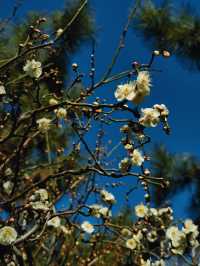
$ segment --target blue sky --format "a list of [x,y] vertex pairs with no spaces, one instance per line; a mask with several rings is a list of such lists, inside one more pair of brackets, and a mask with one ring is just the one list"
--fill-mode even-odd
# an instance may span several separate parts
[[[168,59],[158,58],[153,67],[162,70],[162,72],[157,72],[152,74],[153,82],[152,94],[143,104],[144,107],[150,107],[156,103],[163,103],[167,105],[170,111],[169,121],[172,129],[172,134],[168,137],[158,128],[151,131],[154,140],[165,144],[169,151],[174,152],[180,152],[191,153],[200,158],[200,152],[199,148],[200,140],[199,105],[200,91],[199,87],[200,81],[200,73],[197,71],[189,71],[172,56]],[[113,55],[114,51],[118,44],[119,36],[126,21],[130,7],[133,1],[129,0],[90,0],[96,20],[96,24],[98,27],[96,56],[96,62],[97,80],[104,72]],[[126,45],[113,72],[116,73],[129,68],[132,61],[138,61],[143,63],[147,62],[150,56],[151,52],[148,46],[137,33],[131,31],[128,33]],[[41,1],[37,0],[25,0],[19,12],[20,17],[23,17],[27,10],[39,10],[47,13],[55,9],[61,8],[65,5],[63,0],[58,1],[46,0]],[[87,73],[89,65],[89,47],[85,46],[72,59],[79,64],[83,72]],[[15,0],[2,0],[0,3],[0,17],[6,17],[11,11]],[[113,94],[117,84],[115,83],[98,90],[98,96],[110,99],[114,99]],[[115,129],[111,129],[108,134],[112,139],[114,145],[117,141],[115,137]],[[197,9],[200,8],[200,2],[194,0],[189,2]],[[183,201],[183,195],[176,199],[176,207]],[[188,215],[184,211],[177,208],[177,215]],[[186,1],[175,0],[177,6]]]

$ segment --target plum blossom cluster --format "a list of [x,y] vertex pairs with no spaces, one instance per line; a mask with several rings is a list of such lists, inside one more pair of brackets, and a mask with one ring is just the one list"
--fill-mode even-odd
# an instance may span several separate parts
[[159,265],[163,266],[169,264],[164,264],[170,259],[170,253],[174,255],[183,255],[184,253],[191,254],[199,245],[198,238],[199,234],[198,227],[194,224],[192,220],[186,219],[180,226],[174,225],[173,212],[170,207],[156,209],[154,208],[150,208],[142,203],[135,206],[135,214],[137,218],[138,216],[138,221],[134,224],[132,228],[124,228],[121,232],[125,239],[126,239],[125,244],[127,248],[131,250],[134,254],[134,258],[136,265]]
[[[152,82],[149,69],[150,65],[145,67],[139,64],[129,71],[112,76],[107,75],[95,85],[95,61],[94,48],[91,55],[90,84],[82,85],[84,80],[82,71],[77,63],[72,64],[74,80],[67,88],[62,87],[62,82],[59,78],[59,71],[57,67],[46,66],[40,62],[40,52],[36,53],[37,47],[28,48],[25,43],[24,53],[29,59],[19,56],[24,63],[24,67],[19,69],[23,74],[20,78],[23,82],[22,95],[14,95],[0,81],[0,96],[5,98],[8,90],[10,95],[6,100],[6,107],[3,113],[3,117],[0,121],[1,131],[0,141],[3,145],[3,151],[0,155],[0,172],[2,176],[0,196],[0,207],[8,209],[10,217],[5,221],[1,222],[0,233],[0,248],[4,253],[0,264],[7,265],[14,259],[16,265],[26,265],[38,256],[40,260],[47,259],[43,265],[107,265],[107,258],[111,257],[113,263],[120,257],[116,265],[165,266],[171,256],[192,256],[199,245],[199,230],[192,220],[187,219],[181,223],[175,223],[173,216],[173,212],[170,207],[154,209],[150,207],[151,192],[149,184],[156,184],[164,188],[167,183],[163,177],[159,178],[154,177],[146,165],[150,158],[145,149],[145,145],[150,142],[150,138],[146,133],[149,127],[155,127],[159,124],[163,125],[164,132],[169,133],[168,119],[169,109],[163,104],[156,104],[151,107],[139,109],[139,105],[151,94]],[[131,217],[126,225],[126,218],[115,214],[114,205],[121,200],[118,196],[119,186],[126,186],[126,179],[129,175],[135,179],[136,183],[141,185],[144,190],[145,204],[141,203],[135,206],[134,211],[135,218]],[[115,157],[114,148],[108,154],[104,142],[104,133],[103,128],[113,123],[123,125],[120,129],[122,136],[118,144],[124,148]],[[114,94],[118,102],[110,103],[98,96],[93,102],[91,99],[96,89],[108,83],[124,78],[129,80],[118,85]],[[64,35],[67,27],[57,29],[52,35],[56,38],[53,42],[43,43],[49,37],[38,29],[34,29],[34,34],[43,38],[38,44],[41,49],[44,45],[49,48],[45,51],[52,57],[56,48],[55,41]],[[93,146],[94,135],[88,135],[96,120],[100,126]],[[55,205],[60,199],[64,199],[64,210],[56,209]],[[132,180],[128,183],[127,200],[132,190]],[[37,27],[46,20],[41,18],[36,21]],[[10,85],[9,75],[4,75],[6,82]],[[10,106],[17,101],[11,113],[9,113]],[[24,106],[24,97],[31,103]],[[153,55],[160,56],[160,51],[154,51]],[[51,81],[56,88],[48,88]],[[34,246],[33,256],[29,250]],[[163,55],[168,58],[169,54],[165,51]],[[10,147],[6,155],[5,148]],[[116,188],[118,192],[111,193]],[[34,43],[38,42],[34,36]],[[122,152],[126,154],[123,158]]]
[[33,209],[38,210],[48,211],[49,209],[50,204],[49,203],[49,197],[48,193],[46,189],[41,189],[43,188],[36,190],[34,194],[29,198],[30,204]]
[[115,97],[116,97],[118,101],[126,100],[131,101],[135,104],[138,104],[142,102],[145,96],[149,95],[150,93],[151,81],[150,76],[148,71],[140,71],[138,74],[137,79],[128,83],[126,83],[122,85],[118,85],[117,89],[115,92]]
[[157,104],[152,107],[154,108],[142,108],[141,111],[142,114],[140,120],[139,118],[139,123],[144,126],[147,127],[155,127],[159,123],[161,118],[166,118],[168,116],[169,112],[169,111],[165,105],[164,104],[158,105],[160,104]]
[[27,60],[27,61],[23,68],[24,72],[31,77],[35,78],[39,78],[41,76],[42,72],[42,66],[41,62],[37,61],[34,60],[36,59],[31,59],[33,60]]

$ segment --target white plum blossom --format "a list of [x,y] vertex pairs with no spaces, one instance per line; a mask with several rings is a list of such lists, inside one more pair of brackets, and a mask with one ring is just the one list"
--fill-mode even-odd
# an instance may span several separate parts
[[108,217],[113,215],[112,214],[110,210],[106,207],[103,207],[99,209],[99,213],[104,217]]
[[33,60],[27,60],[27,61],[24,67],[23,68],[24,71],[31,77],[35,78],[39,78],[41,76],[42,72],[41,62],[37,61],[34,60],[36,59],[31,59]]
[[4,182],[3,184],[3,188],[6,193],[6,194],[10,195],[13,189],[14,185],[14,183],[8,180],[9,181]]
[[131,154],[131,160],[132,164],[137,166],[141,166],[144,161],[144,158],[141,152],[137,149],[135,149]]
[[37,120],[38,128],[38,130],[42,133],[43,133],[47,132],[50,128],[50,126],[51,120],[47,118],[43,117],[43,118]]
[[57,108],[59,109],[55,110],[56,115],[58,119],[61,119],[66,117],[67,113],[66,109],[61,107],[62,108]]
[[132,250],[136,249],[137,245],[137,243],[135,239],[133,238],[131,238],[127,240],[126,243],[126,247]]
[[17,233],[15,229],[13,227],[9,226],[5,226],[0,229],[0,245],[11,245],[17,238]]
[[195,247],[199,246],[199,243],[197,239],[198,235],[199,235],[198,226],[194,224],[192,220],[190,219],[186,219],[184,223],[184,227],[182,229],[183,232],[187,235],[189,242],[191,246]]
[[115,92],[115,96],[118,101],[127,100],[132,101],[135,96],[136,92],[135,91],[136,83],[135,81],[131,81],[131,82],[123,84],[124,85],[119,85],[117,86],[117,90]]
[[185,234],[191,234],[191,233],[197,237],[199,233],[198,230],[198,226],[194,224],[192,220],[190,219],[186,219],[184,223],[184,228],[182,229]]
[[171,240],[172,245],[172,249],[171,249],[174,254],[183,254],[184,251],[186,246],[186,236],[184,232],[179,230],[178,227],[174,226],[172,226],[168,228],[166,232],[166,237]]
[[142,102],[144,97],[150,94],[151,81],[150,77],[149,72],[145,71],[140,71],[138,74],[137,79],[128,83],[126,83],[122,85],[118,85],[116,90],[115,92],[115,96],[118,101],[126,100],[131,101],[136,104],[138,104]]
[[159,111],[153,108],[143,108],[145,109],[141,109],[142,115],[140,119],[139,118],[139,123],[146,127],[155,127],[160,121],[160,115]]
[[121,231],[121,234],[126,237],[128,237],[132,235],[132,233],[129,229],[125,228],[124,227]]
[[179,238],[179,230],[177,226],[172,226],[168,228],[166,232],[166,237],[171,240],[177,240],[175,239]]
[[94,226],[90,223],[88,221],[84,221],[81,225],[82,230],[87,233],[90,234],[92,234],[94,231]]
[[61,224],[61,221],[59,217],[57,216],[53,217],[52,219],[48,220],[47,225],[50,226],[54,227],[55,228],[59,228]]
[[135,213],[137,217],[141,218],[145,217],[148,213],[148,208],[142,203],[135,206]]
[[156,104],[152,107],[155,109],[159,111],[161,116],[168,116],[169,115],[169,111],[167,107],[163,104]]
[[102,197],[102,199],[106,202],[111,204],[115,203],[115,198],[113,194],[109,192],[104,189],[100,191],[100,193]]
[[136,82],[136,94],[133,100],[134,103],[137,104],[141,103],[142,102],[144,97],[150,94],[151,80],[150,75],[148,71],[140,71],[138,74]]

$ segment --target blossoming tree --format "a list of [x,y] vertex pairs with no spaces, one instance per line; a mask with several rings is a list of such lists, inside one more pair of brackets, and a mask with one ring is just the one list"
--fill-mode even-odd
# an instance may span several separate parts
[[[142,107],[144,98],[151,95],[151,66],[157,56],[167,57],[171,55],[166,51],[153,51],[149,62],[145,65],[135,61],[129,69],[117,74],[112,74],[113,67],[124,44],[128,28],[136,12],[139,1],[132,8],[111,64],[101,79],[96,82],[95,73],[95,46],[93,42],[91,57],[91,66],[87,82],[75,96],[69,92],[84,81],[81,69],[76,63],[72,64],[74,79],[67,87],[63,86],[58,93],[51,90],[45,83],[46,78],[54,80],[59,71],[46,65],[43,61],[44,52],[51,53],[62,35],[66,33],[83,11],[87,4],[86,0],[80,4],[67,26],[57,29],[56,33],[45,39],[41,38],[45,33],[40,27],[44,20],[38,20],[32,30],[37,34],[28,34],[27,38],[32,45],[24,43],[15,57],[1,63],[1,116],[0,125],[1,161],[0,207],[8,213],[8,218],[0,221],[0,265],[144,265],[185,265],[199,265],[199,255],[198,228],[190,218],[183,221],[173,221],[173,210],[169,207],[155,209],[151,205],[150,185],[169,186],[167,180],[163,177],[158,178],[153,176],[147,166],[150,159],[146,147],[151,140],[147,134],[149,129],[161,124],[165,133],[169,134],[170,130],[167,120],[169,111],[165,105],[156,103],[151,107]],[[145,192],[144,201],[134,207],[134,216],[126,222],[117,215],[113,215],[113,209],[121,199],[113,192],[112,187],[120,188],[127,177],[134,177]],[[114,165],[109,161],[111,150],[106,153],[103,141],[103,125],[107,127],[113,126],[121,132],[120,142],[123,151],[120,160]],[[114,93],[115,101],[109,103],[100,98],[94,98],[97,90],[113,81],[118,82]],[[92,140],[94,134],[89,132],[94,124],[100,125],[94,147]],[[55,204],[64,197],[65,199],[65,209],[55,208]],[[126,195],[128,199],[133,189],[130,183]],[[30,101],[24,109],[24,97]],[[99,179],[105,177],[106,184]]]

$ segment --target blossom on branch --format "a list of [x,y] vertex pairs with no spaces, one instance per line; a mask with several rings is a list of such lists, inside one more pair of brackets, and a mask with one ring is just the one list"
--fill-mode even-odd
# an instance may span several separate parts
[[142,115],[143,116],[139,119],[139,123],[146,127],[153,127],[157,126],[157,125],[160,121],[160,115],[159,111],[153,108],[143,108],[145,109],[141,109]]
[[88,221],[84,221],[81,225],[82,230],[87,233],[90,234],[92,234],[94,231],[94,226],[90,223]]
[[135,90],[136,84],[135,80],[130,82],[122,85],[118,85],[117,88],[117,90],[115,92],[115,96],[118,101],[127,100],[132,101],[134,98],[136,94]]
[[27,60],[27,61],[24,67],[23,68],[23,69],[27,74],[28,75],[31,77],[35,78],[39,78],[41,76],[42,72],[41,62],[37,61],[34,60],[36,59],[31,59],[33,60]]
[[131,238],[127,240],[126,243],[126,247],[132,250],[136,249],[137,245],[137,243],[135,239],[133,238]]
[[141,166],[144,161],[144,158],[141,152],[137,149],[135,149],[131,154],[131,160],[132,164],[137,166]]
[[43,133],[47,132],[50,128],[50,126],[51,120],[47,118],[43,117],[45,118],[38,119],[37,122],[38,126],[38,130],[42,133]]
[[13,227],[9,226],[5,226],[0,229],[0,245],[11,245],[17,238],[17,233],[15,229]]
[[101,196],[104,201],[111,204],[115,203],[115,198],[113,194],[103,189],[103,190],[100,191]]
[[144,218],[148,213],[148,208],[142,203],[140,204],[135,206],[135,212],[136,216],[140,218]]
[[155,109],[159,111],[161,116],[164,116],[165,117],[169,115],[169,111],[167,107],[163,104],[156,104],[152,107]]
[[117,90],[115,92],[115,96],[118,101],[126,100],[131,101],[135,104],[138,104],[142,102],[145,96],[149,95],[150,93],[151,81],[150,76],[148,71],[141,71],[138,73],[137,80],[131,81],[122,85],[118,85],[117,88]]
[[56,110],[55,111],[56,115],[58,119],[61,119],[66,117],[67,113],[66,109],[64,108],[60,108]]

